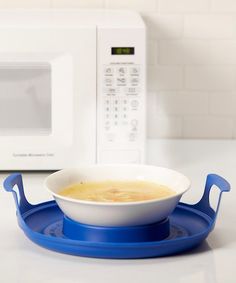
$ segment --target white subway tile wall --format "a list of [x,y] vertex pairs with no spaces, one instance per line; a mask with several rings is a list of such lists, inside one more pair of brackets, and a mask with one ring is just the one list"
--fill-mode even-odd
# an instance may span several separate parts
[[183,119],[183,135],[185,135],[190,138],[215,138],[220,136],[222,138],[233,138],[233,122],[231,118],[225,117],[211,116],[211,117],[201,115],[203,116],[193,116],[186,118]]
[[[52,8],[89,8],[103,8],[104,4],[104,0],[67,0],[51,0],[52,6]],[[40,0],[39,0],[37,1],[42,1]]]
[[0,8],[83,8],[130,9],[139,11],[147,24],[148,38],[147,46],[148,78],[147,111],[147,121],[148,137],[155,138],[236,138],[236,0],[103,0],[0,0]]
[[22,9],[29,8],[33,9],[36,8],[51,8],[51,1],[47,0],[0,0],[0,9],[15,9],[24,8]]
[[205,66],[185,66],[185,89],[190,90],[214,91],[221,90],[227,90],[229,91],[233,89],[235,85],[235,74],[236,68],[230,65],[230,66]]
[[230,13],[235,13],[236,11],[236,1],[234,0],[211,0],[211,9],[213,13],[225,13],[223,12]]
[[197,0],[199,1],[193,0],[159,0],[159,11],[162,13],[199,13],[208,12],[209,10],[209,1],[207,0]]
[[183,88],[183,70],[182,66],[169,66],[159,65],[157,66],[148,68],[148,85],[150,90],[159,90],[157,91],[164,90],[178,90]]
[[114,0],[104,0],[104,4],[105,8],[112,9],[131,9],[142,12],[145,11],[156,11],[157,9],[157,1],[155,0],[118,0],[120,1]]

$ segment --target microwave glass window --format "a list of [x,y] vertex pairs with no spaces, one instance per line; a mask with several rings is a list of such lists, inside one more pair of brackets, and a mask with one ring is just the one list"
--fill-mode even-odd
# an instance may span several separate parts
[[45,64],[41,66],[26,66],[28,65],[20,66],[0,66],[0,135],[49,135],[51,132],[51,71],[50,66]]
[[135,48],[133,47],[112,47],[111,50],[111,54],[114,55],[134,55],[135,53]]

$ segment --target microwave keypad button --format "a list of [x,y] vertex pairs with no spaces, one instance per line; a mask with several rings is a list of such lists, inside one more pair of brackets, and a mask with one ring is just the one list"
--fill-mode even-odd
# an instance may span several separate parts
[[118,94],[120,90],[118,89],[120,88],[115,88],[109,87],[104,89],[104,93],[109,96],[112,96]]
[[105,114],[105,119],[110,119],[111,117],[112,116],[108,113]]
[[133,119],[133,121],[132,119],[130,123],[131,127],[131,130],[133,133],[138,131],[138,120],[137,119]]
[[137,100],[131,100],[130,105],[131,105],[131,109],[133,110],[137,110],[139,105],[139,101]]
[[137,137],[137,134],[135,133],[131,133],[128,135],[128,139],[131,143],[132,142],[136,141]]
[[114,82],[114,79],[110,77],[105,77],[104,81],[104,85],[107,86],[112,86]]
[[128,100],[127,99],[123,99],[122,102],[125,107],[128,103]]
[[127,126],[128,125],[128,121],[126,120],[122,120],[121,124],[124,126]]
[[109,120],[106,120],[104,124],[105,131],[109,131],[110,129],[110,127],[111,125]]
[[127,72],[127,68],[125,67],[118,67],[117,70],[117,74],[120,76],[125,76]]
[[139,89],[135,87],[129,87],[125,89],[125,91],[126,95],[138,95],[139,93]]
[[126,91],[130,93],[136,93],[137,92],[137,88],[133,87],[130,87],[126,88]]
[[116,99],[118,98],[114,99],[113,100],[113,108],[118,107],[116,108],[120,108],[121,103],[120,99]]
[[125,77],[118,77],[116,81],[117,86],[126,86],[127,85],[127,81]]
[[139,83],[139,78],[137,77],[131,77],[130,81],[131,85],[137,86]]
[[105,105],[105,113],[109,113],[111,109],[109,106]]
[[136,119],[132,119],[130,123],[132,127],[137,127],[138,123],[138,120]]
[[136,66],[132,66],[132,68],[131,66],[129,70],[131,75],[139,75],[140,73],[140,68]]
[[110,67],[111,66],[106,66],[104,69],[104,74],[107,75],[112,75],[114,72],[114,68]]
[[113,105],[116,106],[119,104],[119,100],[117,99],[116,98],[113,102]]
[[117,84],[121,83],[119,84],[125,84],[126,82],[126,78],[124,77],[118,77],[117,80]]

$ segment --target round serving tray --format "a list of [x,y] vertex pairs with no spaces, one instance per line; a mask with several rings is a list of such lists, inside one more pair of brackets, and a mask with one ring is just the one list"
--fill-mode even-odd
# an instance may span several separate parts
[[[160,223],[155,223],[141,227],[125,227],[125,231],[127,237],[121,238],[119,234],[124,227],[115,227],[113,228],[92,226],[73,222],[65,217],[57,205],[55,201],[51,201],[35,205],[31,205],[25,197],[21,174],[11,174],[4,182],[4,186],[5,190],[13,193],[16,205],[18,222],[27,237],[37,244],[48,249],[63,253],[89,257],[126,259],[137,258],[144,258],[171,255],[189,250],[200,244],[208,235],[213,230],[219,208],[222,193],[230,190],[230,186],[228,182],[220,176],[213,174],[208,175],[203,196],[197,204],[191,205],[183,203],[179,204],[169,218]],[[210,207],[209,200],[210,189],[215,184],[220,190],[217,207],[215,211]],[[16,184],[19,191],[19,197],[14,189]],[[107,236],[101,238],[97,237],[99,234]],[[73,235],[74,230],[77,234]]]

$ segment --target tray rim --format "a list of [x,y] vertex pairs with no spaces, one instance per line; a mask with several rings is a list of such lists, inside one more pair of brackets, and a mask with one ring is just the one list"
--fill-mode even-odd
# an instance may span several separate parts
[[[116,247],[130,248],[135,247],[133,248],[142,247],[148,247],[168,245],[175,244],[176,242],[180,242],[188,240],[196,239],[200,237],[201,239],[204,235],[206,236],[210,233],[213,227],[214,223],[212,218],[206,214],[198,210],[193,208],[189,205],[181,202],[177,205],[176,209],[183,209],[186,211],[191,212],[202,218],[208,225],[206,229],[199,233],[193,235],[180,237],[180,238],[166,240],[164,239],[159,241],[141,242],[106,242],[84,241],[71,239],[69,238],[55,237],[48,235],[44,235],[44,234],[33,230],[26,224],[25,219],[33,214],[38,212],[38,211],[46,209],[52,207],[56,207],[60,210],[58,206],[55,201],[48,201],[36,205],[36,206],[24,213],[19,216],[17,214],[18,221],[20,226],[24,232],[29,238],[45,240],[49,242],[55,242],[65,245],[75,246],[75,243],[78,247],[80,245],[84,247],[88,246],[89,247],[101,247],[105,248]],[[180,225],[183,227],[185,225]]]

